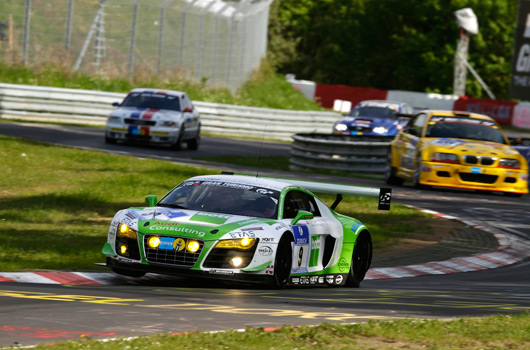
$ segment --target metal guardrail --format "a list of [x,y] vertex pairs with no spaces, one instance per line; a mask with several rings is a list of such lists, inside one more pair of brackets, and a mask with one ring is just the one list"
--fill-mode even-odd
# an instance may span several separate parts
[[[122,100],[127,94],[86,90],[11,84],[0,84],[0,118],[98,125],[105,125],[107,116],[114,108],[111,104]],[[331,131],[334,122],[342,117],[334,112],[296,111],[241,106],[193,101],[195,105],[201,114],[202,126],[202,131],[219,134],[229,135],[263,137],[267,139],[290,141],[293,133],[326,133]]]
[[338,135],[311,133],[312,134],[297,134],[292,137],[294,141],[291,146],[291,151],[290,166],[294,169],[300,168],[309,169],[322,169],[360,173],[382,174],[384,171],[390,143],[394,137],[374,136],[360,136]]

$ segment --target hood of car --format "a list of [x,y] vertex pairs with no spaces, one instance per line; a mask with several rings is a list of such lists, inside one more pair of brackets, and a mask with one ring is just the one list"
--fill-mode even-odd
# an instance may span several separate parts
[[131,107],[120,107],[115,110],[111,113],[111,117],[131,118],[136,119],[146,119],[154,121],[174,119],[175,118],[180,118],[183,112],[170,110],[160,109],[141,108]]
[[512,157],[520,155],[518,151],[508,145],[493,142],[476,140],[468,140],[445,138],[429,139],[427,137],[425,145],[429,148],[437,150],[447,150],[453,153],[464,154],[471,154],[496,157],[503,156],[507,156]]
[[[137,230],[141,233],[173,235],[196,238],[206,240],[218,239],[223,235],[232,231],[253,230],[263,230],[263,225],[268,226],[277,222],[274,220],[263,218],[254,218],[246,216],[240,216],[227,214],[167,208],[161,207],[150,207],[142,209],[128,209],[125,215],[134,216],[138,219],[136,220]],[[134,223],[131,223],[134,229]]]

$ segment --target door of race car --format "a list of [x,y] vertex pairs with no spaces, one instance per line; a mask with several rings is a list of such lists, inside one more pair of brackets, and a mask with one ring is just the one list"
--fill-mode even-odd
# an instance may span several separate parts
[[294,225],[290,225],[294,235],[292,269],[291,273],[304,273],[321,270],[323,269],[322,262],[323,252],[321,248],[324,244],[326,236],[331,234],[330,226],[326,218],[322,217],[314,197],[304,192],[297,190],[290,190],[285,197],[283,211],[283,217],[288,225],[300,209],[313,213],[314,218],[310,220],[302,220]]

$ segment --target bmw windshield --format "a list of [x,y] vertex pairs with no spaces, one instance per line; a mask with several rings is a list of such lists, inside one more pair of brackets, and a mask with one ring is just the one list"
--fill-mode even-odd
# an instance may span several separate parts
[[349,116],[358,117],[366,117],[384,119],[393,119],[395,115],[395,111],[393,109],[385,107],[369,106],[364,106],[353,109]]
[[279,191],[246,184],[218,181],[186,181],[172,191],[158,203],[158,206],[183,209],[248,216],[268,218],[277,218],[277,212]]
[[494,142],[503,144],[507,143],[502,133],[495,123],[489,120],[466,118],[439,116],[433,116],[429,121],[425,137],[448,138],[468,139]]
[[157,93],[151,92],[132,92],[123,101],[120,106],[123,107],[149,108],[152,109],[161,109],[177,111],[181,111],[180,103],[178,96]]

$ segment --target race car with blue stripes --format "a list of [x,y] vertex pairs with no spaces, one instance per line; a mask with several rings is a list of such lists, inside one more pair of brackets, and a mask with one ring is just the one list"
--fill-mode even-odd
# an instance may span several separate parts
[[344,135],[392,136],[395,136],[407,123],[413,112],[413,107],[406,103],[383,100],[367,100],[357,103],[347,116],[335,122],[332,130],[333,134]]
[[154,145],[170,146],[178,151],[185,142],[188,149],[197,150],[200,143],[200,117],[199,113],[186,93],[180,91],[137,88],[130,91],[121,103],[115,102],[112,106],[118,107],[109,114],[106,125],[105,138],[106,143],[116,143],[120,141],[126,141]]
[[[139,278],[148,273],[155,273],[264,284],[274,288],[283,288],[288,285],[322,285],[359,287],[372,261],[372,241],[369,229],[359,220],[337,213],[335,209],[344,195],[373,197],[379,199],[380,209],[389,209],[391,194],[388,189],[240,175],[225,174],[192,177],[178,185],[159,201],[154,194],[146,197],[147,206],[119,210],[112,220],[102,252],[106,257],[105,267],[111,268],[117,274]],[[336,201],[329,207],[311,191],[319,193],[332,193],[336,195]]]

